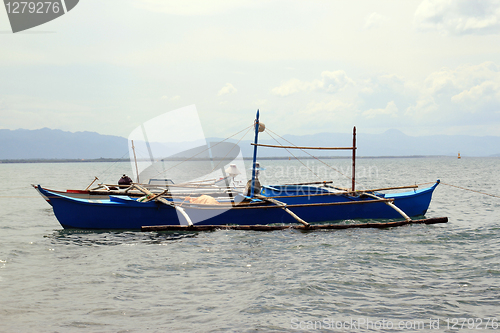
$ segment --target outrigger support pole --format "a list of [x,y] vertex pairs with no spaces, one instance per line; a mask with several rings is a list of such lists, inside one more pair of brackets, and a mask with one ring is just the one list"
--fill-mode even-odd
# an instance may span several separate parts
[[275,199],[269,198],[259,195],[257,195],[257,198],[261,199],[261,200],[270,202],[282,208],[291,216],[297,221],[304,225],[305,227],[309,227],[311,225],[305,221],[298,216],[289,209],[287,208],[287,204],[284,203]]
[[167,200],[166,199],[159,196],[156,196],[147,189],[137,184],[134,184],[135,189],[136,188],[143,193],[149,198],[154,198],[154,200],[161,203],[172,207],[184,217],[187,223],[187,226],[193,226],[193,224],[189,216],[182,207],[176,205],[172,202]]
[[259,110],[257,110],[255,122],[254,127],[255,125],[255,135],[254,144],[255,142],[253,156],[252,172],[251,187],[251,191],[249,195],[250,197],[254,197],[255,182],[256,174],[256,167],[257,147],[258,142],[259,124]]
[[[394,202],[389,201],[385,201],[385,205],[386,204],[395,210],[408,222],[412,221],[410,217],[402,210],[393,203]],[[362,196],[367,196],[377,200],[381,200],[381,198],[375,195],[368,193],[363,193]]]

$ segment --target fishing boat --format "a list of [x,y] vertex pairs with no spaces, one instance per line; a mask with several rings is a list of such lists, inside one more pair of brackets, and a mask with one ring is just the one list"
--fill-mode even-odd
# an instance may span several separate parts
[[[241,228],[248,226],[258,230],[266,230],[266,225],[273,225],[270,230],[292,226],[309,229],[322,228],[335,228],[335,224],[324,224],[328,222],[367,219],[392,219],[403,218],[403,223],[435,223],[446,222],[447,218],[411,220],[415,217],[424,217],[431,202],[433,192],[439,183],[439,179],[431,187],[416,190],[417,185],[363,190],[355,190],[356,132],[354,127],[352,147],[317,147],[277,146],[258,144],[258,134],[266,129],[259,121],[259,111],[257,111],[254,127],[255,137],[253,147],[252,177],[245,192],[226,191],[227,196],[214,197],[203,193],[193,193],[188,196],[162,192],[155,193],[140,184],[132,184],[129,190],[138,191],[143,195],[139,198],[125,194],[100,197],[85,194],[79,197],[72,196],[67,192],[53,191],[36,184],[36,189],[52,205],[54,213],[63,228],[94,229],[190,230],[209,230],[215,228]],[[352,151],[352,189],[341,189],[333,186],[331,181],[308,183],[260,186],[257,176],[258,172],[257,151],[258,147],[266,147],[294,149],[346,149]],[[381,192],[396,189],[411,189],[407,192],[388,194]]]

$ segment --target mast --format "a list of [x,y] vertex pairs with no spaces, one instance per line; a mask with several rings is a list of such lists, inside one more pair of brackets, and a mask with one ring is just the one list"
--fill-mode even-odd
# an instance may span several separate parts
[[257,110],[255,122],[255,130],[254,149],[253,156],[252,175],[251,186],[250,197],[253,197],[254,195],[255,182],[256,170],[257,147],[258,142],[259,124],[259,110]]
[[355,189],[355,168],[356,150],[356,128],[354,125],[353,132],[353,137],[352,156],[352,190],[354,193]]

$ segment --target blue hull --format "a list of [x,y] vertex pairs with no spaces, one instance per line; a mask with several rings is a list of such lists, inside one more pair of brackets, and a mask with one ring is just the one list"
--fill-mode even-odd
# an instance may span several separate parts
[[[74,198],[50,191],[38,186],[37,190],[48,199],[60,224],[65,228],[88,229],[139,229],[143,226],[174,225],[186,224],[185,220],[173,207],[153,201],[144,203],[128,197],[111,197],[107,199],[86,199]],[[389,219],[402,217],[395,210],[382,202],[376,202],[372,199],[358,196],[335,195],[321,188],[305,186],[274,186],[265,188],[261,195],[274,197],[287,204],[289,209],[304,220],[310,223],[314,223],[352,219]],[[233,207],[226,205],[198,205],[186,203],[181,205],[195,225],[223,225],[227,224],[250,225],[278,223],[298,223],[295,219],[281,208],[271,203],[257,202],[249,206]],[[388,195],[380,195],[380,198],[394,199],[394,204],[401,209],[409,216],[421,216],[425,214],[429,206],[433,192],[439,182],[431,187],[425,189]]]

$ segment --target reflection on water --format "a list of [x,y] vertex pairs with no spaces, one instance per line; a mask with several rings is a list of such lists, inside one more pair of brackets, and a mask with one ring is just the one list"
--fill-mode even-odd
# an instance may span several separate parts
[[144,244],[161,244],[169,242],[176,241],[186,238],[192,238],[197,236],[197,233],[191,232],[143,232],[121,231],[117,230],[111,231],[87,230],[67,229],[54,231],[52,234],[44,236],[45,237],[51,239],[52,244],[62,245],[93,246],[111,246],[133,244],[141,243]]

